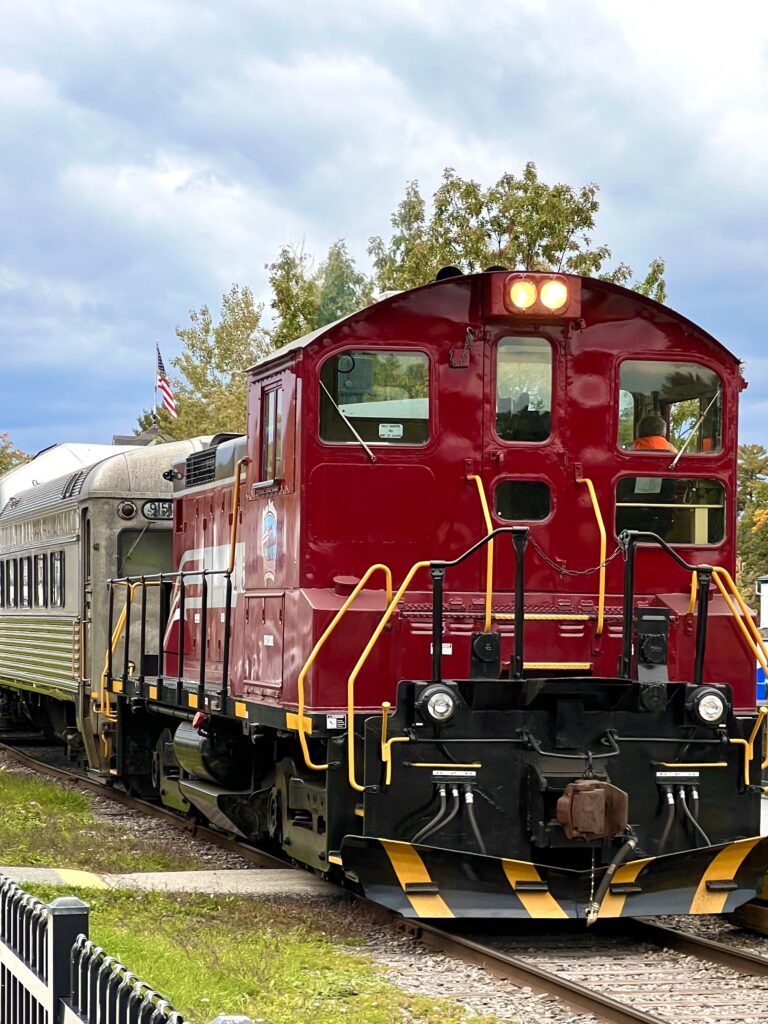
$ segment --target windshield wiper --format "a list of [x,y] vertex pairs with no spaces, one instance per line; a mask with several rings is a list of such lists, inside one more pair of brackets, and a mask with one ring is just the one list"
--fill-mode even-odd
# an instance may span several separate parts
[[376,457],[371,449],[361,437],[348,418],[336,402],[328,389],[322,380],[320,380],[320,385],[328,397],[334,407],[353,435],[365,451],[372,463],[377,461]]
[[718,390],[705,408],[692,428],[679,451],[676,455],[669,467],[670,470],[674,469],[682,455],[684,454],[689,444],[702,424],[710,409],[715,402],[720,396],[720,390]]

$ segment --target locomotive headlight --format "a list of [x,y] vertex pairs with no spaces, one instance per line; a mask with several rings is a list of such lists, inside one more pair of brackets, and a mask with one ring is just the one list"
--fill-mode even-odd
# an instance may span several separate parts
[[513,306],[523,310],[531,308],[536,303],[537,297],[537,289],[534,283],[528,280],[518,279],[513,282],[509,290],[509,298]]
[[693,694],[689,701],[689,707],[693,715],[703,724],[712,726],[721,724],[727,714],[727,704],[723,695],[713,688],[707,687],[699,687]]
[[548,309],[553,311],[560,309],[566,305],[568,301],[568,290],[566,285],[563,281],[557,280],[549,280],[541,288],[539,294],[540,303]]
[[422,693],[418,702],[419,711],[425,719],[437,724],[442,724],[450,720],[455,714],[458,704],[457,698],[454,692],[447,687],[440,685],[428,687]]

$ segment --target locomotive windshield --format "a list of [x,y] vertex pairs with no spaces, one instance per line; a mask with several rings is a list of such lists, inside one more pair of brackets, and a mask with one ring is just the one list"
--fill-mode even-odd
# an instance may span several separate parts
[[549,438],[551,423],[552,393],[552,350],[549,342],[541,338],[510,337],[500,340],[497,350],[496,383],[496,430],[499,437],[507,441],[541,442]]
[[634,451],[679,453],[684,447],[686,454],[704,454],[721,449],[722,415],[721,384],[718,375],[712,370],[694,363],[672,361],[626,360],[620,366],[620,380],[618,442],[620,447]]
[[425,353],[373,350],[354,350],[340,353],[327,360],[321,369],[320,414],[320,438],[331,443],[350,443],[350,423],[363,441],[380,444],[423,444],[429,439],[429,360]]

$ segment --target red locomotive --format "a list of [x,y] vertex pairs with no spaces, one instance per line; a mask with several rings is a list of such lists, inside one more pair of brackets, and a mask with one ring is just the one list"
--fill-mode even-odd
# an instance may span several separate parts
[[[392,296],[277,350],[249,372],[248,436],[226,438],[174,466],[174,573],[111,584],[115,611],[130,586],[128,645],[116,637],[107,687],[118,696],[114,771],[240,835],[277,842],[293,858],[320,871],[342,873],[371,898],[413,916],[587,917],[730,911],[756,894],[768,864],[768,841],[759,837],[763,710],[755,707],[755,652],[765,658],[754,624],[731,584],[735,561],[737,406],[743,384],[738,359],[692,322],[647,298],[606,282],[558,274],[493,271],[466,276],[448,268],[430,285]],[[164,636],[163,671],[145,673],[146,649],[159,630]],[[158,618],[147,612],[146,591],[159,584]]]

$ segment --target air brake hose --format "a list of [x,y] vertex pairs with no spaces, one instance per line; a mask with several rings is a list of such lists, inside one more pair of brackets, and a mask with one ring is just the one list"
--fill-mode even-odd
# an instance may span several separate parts
[[664,792],[667,802],[667,816],[664,828],[659,842],[658,853],[660,856],[664,851],[674,822],[675,812],[675,804],[673,792],[671,786],[664,786]]
[[597,919],[602,902],[608,892],[611,881],[616,870],[637,847],[638,839],[632,835],[618,850],[609,864],[592,901],[587,905],[586,920],[588,926],[593,924]]
[[474,810],[474,795],[470,786],[466,786],[464,791],[465,803],[467,814],[474,837],[481,854],[486,855],[486,847],[478,826]]
[[699,819],[699,795],[698,790],[694,785],[691,789],[691,793],[692,813],[697,822]]
[[460,804],[459,791],[457,786],[451,786],[451,792],[452,804],[449,812],[447,816],[431,827],[429,831],[425,833],[423,829],[418,841],[423,842],[428,838],[448,825],[456,816],[459,810]]
[[678,790],[678,803],[683,812],[703,840],[706,846],[711,846],[711,841],[691,812],[687,805],[684,787],[680,786]]
[[446,810],[447,805],[446,790],[446,786],[442,785],[438,789],[440,804],[439,809],[436,815],[421,829],[417,833],[410,841],[415,844],[419,842],[426,836],[430,834],[434,828],[438,826],[440,821]]

